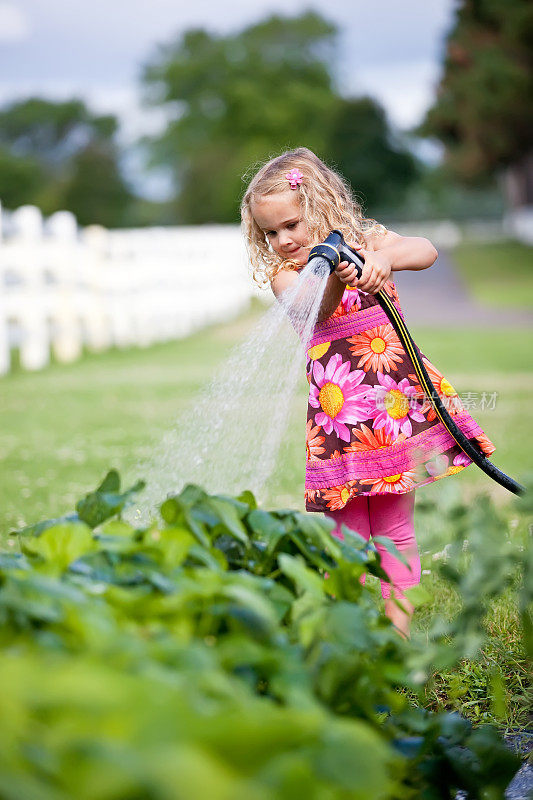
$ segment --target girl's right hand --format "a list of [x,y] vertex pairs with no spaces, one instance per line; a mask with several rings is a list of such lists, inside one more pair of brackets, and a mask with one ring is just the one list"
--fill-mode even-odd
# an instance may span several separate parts
[[341,261],[335,270],[335,272],[339,279],[344,283],[348,285],[355,286],[358,278],[358,274],[354,264],[350,263],[346,261]]

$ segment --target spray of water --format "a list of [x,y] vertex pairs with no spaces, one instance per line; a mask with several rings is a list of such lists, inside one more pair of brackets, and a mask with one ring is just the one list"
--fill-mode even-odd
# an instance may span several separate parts
[[157,446],[148,462],[136,465],[136,473],[146,478],[147,486],[138,504],[125,514],[132,523],[145,525],[155,516],[158,505],[168,496],[178,492],[188,483],[196,483],[211,493],[238,494],[248,488],[263,502],[262,491],[275,466],[277,456],[286,428],[291,402],[299,377],[303,373],[305,354],[314,329],[329,273],[329,266],[325,260],[316,257],[259,321],[245,340],[233,348],[228,357],[219,367],[210,383],[197,395]]

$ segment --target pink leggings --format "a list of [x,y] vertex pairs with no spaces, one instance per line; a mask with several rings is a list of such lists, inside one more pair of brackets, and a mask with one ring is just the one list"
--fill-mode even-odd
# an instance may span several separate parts
[[[339,527],[343,524],[361,535],[368,541],[371,536],[386,536],[390,538],[408,562],[409,568],[388,553],[382,544],[374,543],[381,557],[381,565],[390,578],[390,583],[381,580],[381,589],[383,598],[390,598],[391,583],[394,588],[396,598],[405,598],[402,590],[420,583],[421,568],[414,528],[414,514],[415,490],[405,493],[355,496],[340,510],[324,512],[338,525],[331,533],[341,540],[345,539]],[[365,576],[361,575],[360,582],[364,584]]]

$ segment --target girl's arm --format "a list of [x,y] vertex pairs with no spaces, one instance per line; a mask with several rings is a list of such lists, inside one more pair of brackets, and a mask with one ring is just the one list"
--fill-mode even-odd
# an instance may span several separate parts
[[353,248],[359,250],[365,259],[365,264],[361,278],[357,280],[354,267],[343,262],[328,279],[317,321],[325,320],[335,311],[343,295],[346,285],[355,286],[368,293],[374,294],[381,290],[393,271],[406,270],[418,270],[430,267],[438,257],[438,252],[428,239],[421,237],[406,237],[389,230],[381,236],[372,235],[367,237],[367,247],[364,248],[357,244],[350,244]]
[[[439,253],[427,238],[419,237],[406,237],[389,230],[380,236],[367,236],[367,248],[350,243],[351,247],[360,251],[365,259],[365,264],[361,278],[357,279],[354,267],[343,261],[328,278],[320,308],[317,321],[321,322],[329,317],[338,306],[347,285],[355,286],[368,293],[375,294],[383,288],[392,271],[406,270],[419,270],[429,268],[435,261]],[[272,281],[272,288],[276,296],[298,277],[296,273],[283,270]]]
[[374,250],[378,252],[387,259],[391,266],[391,271],[410,270],[419,270],[429,268],[434,263],[438,256],[438,251],[426,237],[404,237],[392,231],[387,231],[385,235],[368,237]]

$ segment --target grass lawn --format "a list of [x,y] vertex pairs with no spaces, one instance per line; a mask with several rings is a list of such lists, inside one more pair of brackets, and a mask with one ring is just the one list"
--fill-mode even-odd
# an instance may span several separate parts
[[489,243],[463,242],[453,250],[452,255],[461,275],[475,298],[480,302],[488,305],[527,308],[533,307],[533,248],[512,240],[507,240]]
[[[265,311],[257,300],[248,313],[233,322],[211,327],[187,339],[151,347],[86,356],[72,365],[53,365],[37,374],[17,371],[1,379],[0,404],[4,423],[0,435],[0,454],[3,479],[0,488],[2,541],[10,529],[73,511],[75,501],[95,487],[111,466],[117,468],[128,486],[140,477],[134,465],[148,458],[151,451],[216,368]],[[531,468],[528,413],[533,385],[531,350],[524,330],[442,330],[415,328],[411,331],[420,349],[446,376],[458,392],[497,393],[494,408],[472,408],[470,412],[497,447],[492,460],[502,470],[522,483]],[[432,574],[432,552],[446,541],[446,502],[457,493],[465,500],[483,490],[503,509],[512,536],[526,537],[529,521],[512,502],[513,496],[473,465],[458,475],[423,487],[417,499],[433,499],[443,508],[440,516],[417,516],[417,531],[425,574],[422,581],[435,598],[431,604],[417,611],[414,624],[422,630],[437,609],[453,613],[456,601]],[[307,383],[304,374],[291,405],[289,426],[277,467],[268,487],[268,507],[291,507],[304,510],[303,495]],[[523,680],[524,667],[518,639],[514,594],[510,591],[505,601],[491,611],[491,649],[486,658],[498,658],[509,677],[509,694],[516,695],[510,720],[513,724],[524,719],[519,681]],[[438,678],[431,704],[448,703],[446,676]],[[482,715],[489,700],[475,703]],[[476,684],[483,693],[483,673]]]

